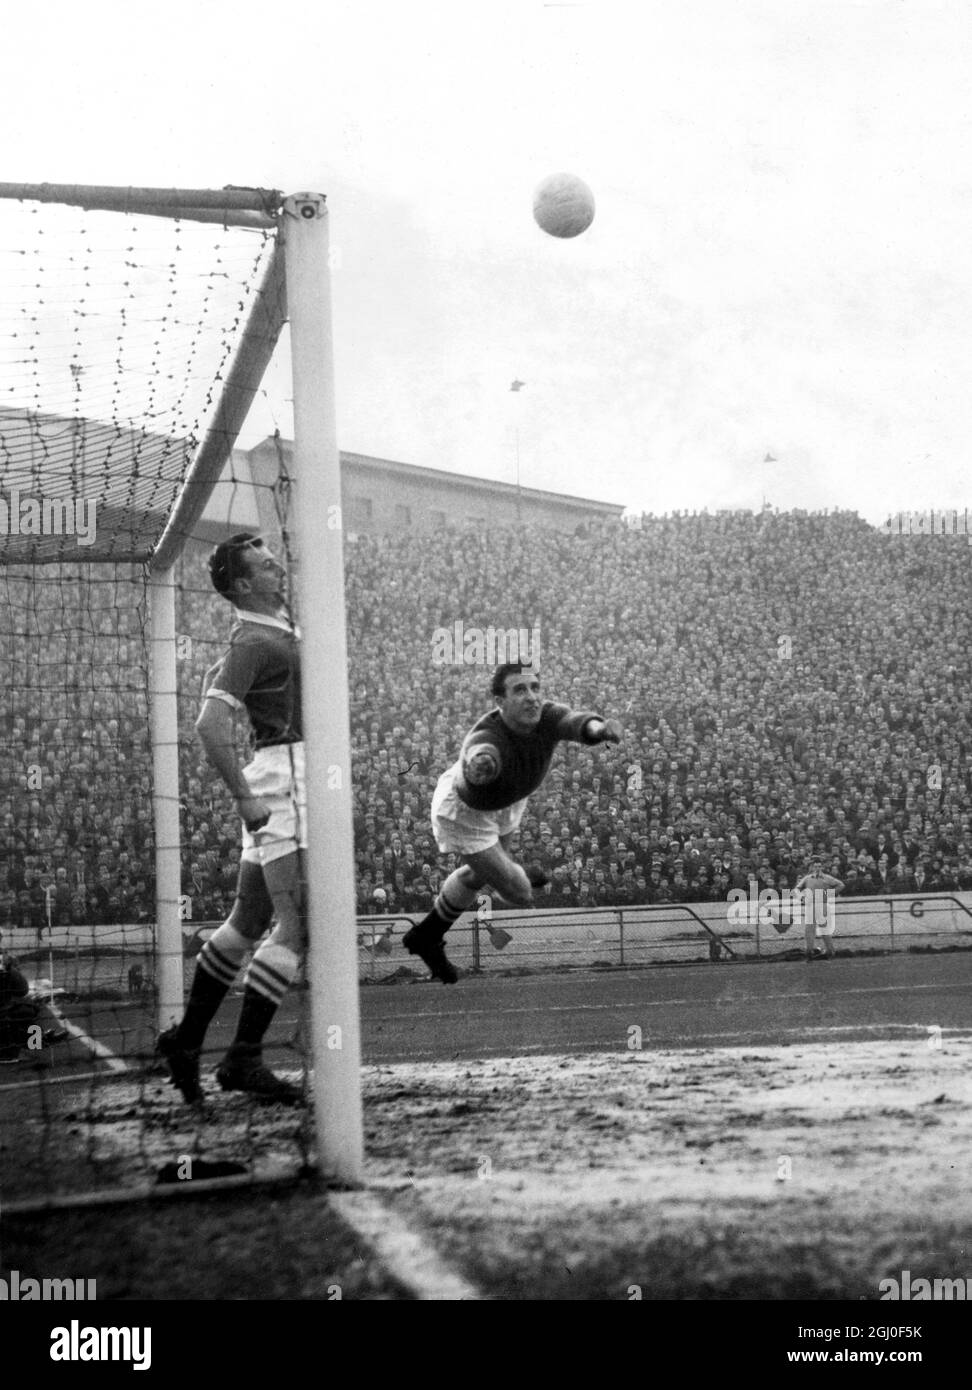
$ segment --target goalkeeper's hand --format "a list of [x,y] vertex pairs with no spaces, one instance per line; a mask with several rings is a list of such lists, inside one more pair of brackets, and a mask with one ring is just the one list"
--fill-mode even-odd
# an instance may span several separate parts
[[622,736],[622,729],[619,721],[611,719],[604,721],[590,721],[589,727],[591,736],[594,741],[620,743]]

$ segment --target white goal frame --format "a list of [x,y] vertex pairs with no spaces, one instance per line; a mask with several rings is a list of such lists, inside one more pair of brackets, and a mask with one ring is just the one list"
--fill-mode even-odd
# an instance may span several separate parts
[[[148,559],[151,628],[149,681],[155,835],[159,1027],[166,1027],[183,1012],[175,602],[174,567],[187,537],[202,514],[232,450],[289,312],[295,435],[291,481],[296,495],[297,586],[302,620],[302,687],[308,794],[307,910],[313,1092],[319,1172],[325,1180],[353,1186],[362,1182],[363,1155],[350,740],[340,471],[334,404],[328,212],[325,195],[251,189],[187,190],[0,183],[0,198],[69,204],[90,210],[113,211],[276,230],[276,243],[211,419],[164,530]],[[116,555],[113,560],[145,560],[145,555]]]

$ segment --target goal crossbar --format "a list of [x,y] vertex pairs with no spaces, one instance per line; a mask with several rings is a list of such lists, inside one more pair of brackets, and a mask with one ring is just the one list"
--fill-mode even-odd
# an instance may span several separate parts
[[21,184],[0,182],[0,198],[72,205],[88,210],[112,211],[216,222],[229,226],[274,227],[284,196],[277,190],[227,188],[219,190],[190,190],[57,184]]

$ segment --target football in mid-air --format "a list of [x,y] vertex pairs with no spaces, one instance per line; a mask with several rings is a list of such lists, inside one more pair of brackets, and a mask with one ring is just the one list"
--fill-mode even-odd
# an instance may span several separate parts
[[570,173],[555,173],[544,179],[537,187],[534,194],[534,217],[541,229],[550,235],[560,238],[573,238],[586,231],[593,221],[595,210],[593,193],[584,181]]
[[463,776],[471,786],[483,786],[495,781],[501,771],[501,763],[499,751],[492,743],[478,743],[464,749],[462,759]]

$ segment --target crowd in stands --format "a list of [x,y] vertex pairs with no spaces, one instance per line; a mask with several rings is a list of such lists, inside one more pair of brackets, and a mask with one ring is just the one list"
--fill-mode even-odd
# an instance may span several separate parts
[[[851,513],[779,513],[768,511],[638,517],[635,525],[595,522],[572,535],[529,526],[424,536],[362,536],[346,547],[355,845],[359,912],[424,913],[454,860],[437,852],[427,815],[437,776],[456,759],[466,730],[492,705],[487,665],[437,664],[436,629],[538,629],[544,694],[621,720],[627,734],[620,747],[561,745],[545,785],[531,799],[520,833],[519,856],[544,865],[551,878],[537,905],[568,907],[725,899],[730,888],[791,887],[816,855],[855,895],[972,889],[972,700],[968,546],[964,537],[887,537]],[[154,851],[147,699],[147,604],[137,577],[67,579],[49,567],[37,575],[0,572],[7,678],[0,702],[5,757],[0,762],[0,924],[139,922],[154,917]],[[194,921],[220,920],[231,907],[240,847],[235,810],[191,732],[205,671],[223,651],[232,612],[208,587],[202,556],[183,562],[179,617],[183,887]]]

